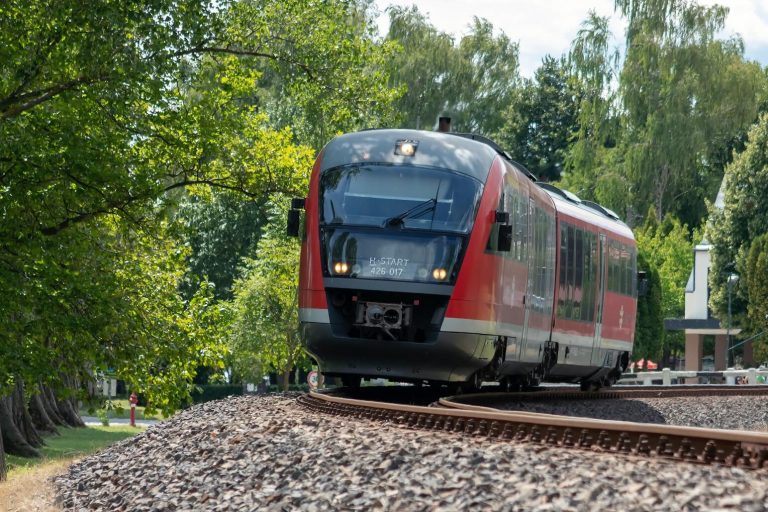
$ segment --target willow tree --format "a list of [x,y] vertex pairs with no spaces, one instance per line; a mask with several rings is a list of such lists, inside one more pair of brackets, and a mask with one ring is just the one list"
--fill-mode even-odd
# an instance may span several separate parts
[[619,130],[617,101],[618,97],[615,85],[619,71],[619,52],[612,44],[612,34],[609,29],[609,19],[591,12],[580,28],[570,50],[569,59],[572,74],[578,79],[581,92],[577,124],[578,128],[573,136],[573,142],[567,154],[565,171],[561,176],[561,185],[585,199],[594,200],[619,212],[625,212],[628,183],[619,163],[620,156],[616,147]]
[[404,93],[395,103],[402,127],[431,129],[441,113],[451,116],[455,130],[490,135],[496,133],[504,123],[503,109],[512,101],[514,92],[520,83],[518,71],[518,46],[503,33],[494,35],[493,25],[485,19],[474,18],[466,35],[456,41],[449,35],[436,29],[416,7],[389,7],[390,27],[386,40],[399,44],[401,50],[389,61],[390,84]]
[[719,5],[701,6],[690,0],[616,0],[617,11],[627,19],[626,40],[626,55],[619,80],[622,109],[622,153],[627,176],[631,183],[630,192],[635,208],[643,211],[652,204],[661,219],[668,211],[690,225],[697,225],[705,212],[705,200],[712,200],[724,171],[705,166],[710,147],[743,131],[756,119],[762,76],[760,65],[744,61],[742,40],[737,36],[723,41],[717,37],[725,25],[728,9]]

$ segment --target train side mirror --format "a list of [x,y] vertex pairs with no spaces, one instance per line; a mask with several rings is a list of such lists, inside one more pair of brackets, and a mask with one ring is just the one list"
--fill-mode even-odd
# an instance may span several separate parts
[[297,237],[299,236],[300,218],[300,211],[296,209],[291,209],[288,213],[287,228],[287,232],[288,236]]
[[510,252],[512,245],[512,226],[509,225],[510,217],[509,212],[495,210],[494,220],[497,229],[496,250],[500,252]]
[[649,283],[646,271],[637,271],[637,296],[642,297],[646,296],[648,292],[648,285]]
[[291,198],[291,208],[288,213],[287,226],[287,236],[298,237],[300,229],[300,209],[304,209],[306,201],[305,198]]

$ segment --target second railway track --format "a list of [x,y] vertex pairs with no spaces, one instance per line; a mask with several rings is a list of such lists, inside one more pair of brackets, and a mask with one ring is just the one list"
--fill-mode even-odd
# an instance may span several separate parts
[[355,417],[398,424],[408,428],[449,432],[496,441],[525,442],[561,449],[575,449],[632,456],[660,458],[683,462],[726,465],[758,470],[768,470],[768,432],[728,430],[596,419],[517,411],[503,411],[477,404],[505,396],[512,400],[538,400],[620,398],[647,398],[722,395],[766,394],[766,390],[757,387],[743,388],[691,388],[634,389],[612,390],[587,394],[560,388],[544,391],[511,394],[487,393],[441,399],[430,407],[347,398],[328,393],[310,393],[299,398],[299,403],[308,409],[327,414]]

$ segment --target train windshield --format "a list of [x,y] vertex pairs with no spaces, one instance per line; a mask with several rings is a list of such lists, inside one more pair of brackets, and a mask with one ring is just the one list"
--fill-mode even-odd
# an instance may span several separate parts
[[424,230],[461,233],[468,233],[472,225],[482,189],[480,182],[466,175],[447,170],[412,166],[358,165],[332,169],[323,173],[320,185],[321,204],[320,219],[322,225],[349,225]]

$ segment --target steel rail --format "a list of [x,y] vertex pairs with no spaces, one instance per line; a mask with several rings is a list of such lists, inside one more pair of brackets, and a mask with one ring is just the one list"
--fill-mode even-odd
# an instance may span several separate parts
[[768,433],[711,429],[583,418],[538,413],[501,411],[485,407],[462,404],[443,400],[440,407],[425,407],[345,398],[324,393],[311,392],[299,398],[299,404],[311,410],[336,415],[341,415],[395,423],[412,428],[453,432],[493,439],[543,444],[559,448],[573,448],[608,453],[662,458],[701,464],[722,464],[754,469],[768,469]]
[[[472,404],[479,402],[489,403],[495,401],[513,402],[518,401],[588,400],[613,399],[696,397],[711,396],[759,396],[768,395],[768,385],[744,386],[719,386],[708,385],[684,387],[676,386],[648,388],[644,386],[626,389],[608,388],[590,392],[586,392],[571,388],[558,388],[519,392],[484,392],[458,395],[446,398],[452,402]],[[451,406],[447,403],[443,406]]]

